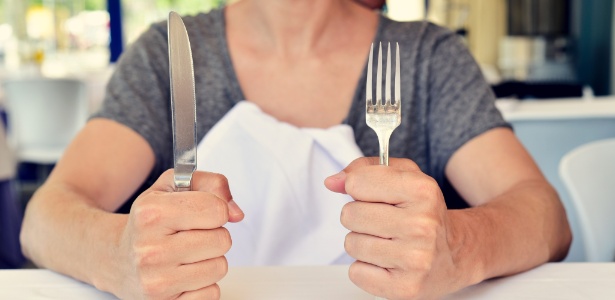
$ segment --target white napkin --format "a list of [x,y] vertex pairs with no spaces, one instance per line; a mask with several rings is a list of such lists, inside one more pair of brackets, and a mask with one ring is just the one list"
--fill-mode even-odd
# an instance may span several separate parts
[[349,263],[353,260],[346,254],[343,245],[345,236],[348,232],[339,221],[341,210],[344,204],[352,200],[349,196],[330,192],[323,184],[325,178],[340,171],[353,160],[363,155],[354,141],[353,130],[347,125],[338,125],[328,129],[300,128],[277,120],[261,111],[257,105],[243,100],[224,116],[201,141],[197,149],[198,161],[197,169],[222,174],[228,178],[232,196],[245,213],[245,219],[239,223],[230,223],[225,226],[230,232],[234,244],[226,256],[231,266],[252,265],[320,265]]

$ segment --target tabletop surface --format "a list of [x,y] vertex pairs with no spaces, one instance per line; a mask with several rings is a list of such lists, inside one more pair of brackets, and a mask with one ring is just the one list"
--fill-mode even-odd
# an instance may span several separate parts
[[[556,299],[560,300],[573,299],[615,299],[615,263],[551,263],[518,275],[488,281],[465,289],[446,298],[450,300],[463,299]],[[305,299],[336,300],[340,299],[373,300],[374,297],[364,292],[352,284],[347,276],[347,266],[316,266],[312,267],[252,267],[230,268],[228,275],[220,283],[223,300],[249,299],[253,300],[276,299]],[[111,295],[101,292],[90,286],[48,270],[0,270],[0,299],[117,299]]]
[[585,99],[581,98],[531,100],[497,99],[496,105],[504,117],[507,121],[536,120],[586,119],[603,118],[615,118],[615,96],[605,96]]

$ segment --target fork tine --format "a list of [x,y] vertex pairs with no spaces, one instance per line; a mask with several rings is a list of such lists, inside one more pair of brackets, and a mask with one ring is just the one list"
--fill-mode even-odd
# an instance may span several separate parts
[[370,49],[370,51],[368,59],[367,71],[366,88],[366,105],[369,106],[369,105],[373,105],[373,101],[372,82],[372,67],[373,61],[372,63],[373,51],[373,44],[372,42]]
[[376,105],[382,105],[382,43],[380,42],[379,46],[378,59],[377,71],[376,90]]
[[400,70],[400,54],[399,45],[400,44],[396,43],[396,60],[395,81],[395,105],[398,106],[398,109],[401,108],[401,97]]
[[390,42],[388,43],[387,52],[387,60],[385,78],[385,97],[386,105],[390,105],[391,103],[391,55]]

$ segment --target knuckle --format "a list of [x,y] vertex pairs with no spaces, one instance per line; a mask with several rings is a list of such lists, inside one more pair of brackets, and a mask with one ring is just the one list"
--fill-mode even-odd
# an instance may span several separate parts
[[432,218],[426,217],[421,220],[421,221],[416,223],[415,225],[415,229],[417,232],[417,234],[425,240],[429,241],[433,241],[437,239],[438,231],[438,222]]
[[416,262],[415,269],[419,270],[422,274],[421,278],[422,277],[426,277],[431,271],[433,267],[434,258],[434,254],[430,252],[426,252],[422,254]]
[[402,162],[402,168],[405,169],[412,171],[420,171],[420,168],[416,162],[412,160],[408,159],[404,159],[400,161]]
[[227,274],[228,270],[228,262],[226,258],[227,257],[222,256],[213,260],[214,265],[213,267],[214,273],[218,275],[218,279],[222,278]]
[[355,262],[351,264],[348,270],[348,276],[351,281],[357,285],[359,285],[360,272],[359,271],[359,266],[357,262]]
[[212,173],[211,179],[213,187],[220,189],[228,189],[229,185],[227,177],[221,174],[216,173]]
[[404,257],[405,263],[404,269],[412,272],[414,279],[415,283],[421,283],[429,276],[433,269],[434,265],[435,255],[432,251],[420,250],[414,250],[411,254]]
[[162,218],[162,211],[156,207],[152,205],[140,204],[134,208],[134,215],[135,225],[139,228],[145,228],[149,227],[154,226],[159,223]]
[[346,193],[351,196],[356,193],[357,187],[357,178],[352,172],[348,172],[347,174],[346,172],[345,189]]
[[158,279],[148,278],[141,278],[140,283],[141,288],[143,293],[146,297],[147,298],[159,298],[164,292],[167,288],[166,284],[162,281]]
[[424,197],[431,197],[435,194],[439,194],[440,190],[438,183],[433,178],[428,176],[424,176],[423,179],[418,182],[418,189]]
[[206,299],[209,299],[216,300],[221,298],[221,292],[220,288],[218,284],[214,284],[208,288],[208,294]]
[[228,217],[229,211],[227,202],[221,199],[217,198],[212,202],[212,208],[214,212],[214,219],[216,223],[220,226],[228,222]]
[[135,264],[138,268],[142,268],[155,265],[160,262],[160,257],[161,253],[154,249],[147,247],[148,248],[143,248],[135,250]]
[[224,253],[227,253],[230,249],[232,245],[232,241],[230,233],[226,228],[219,228],[217,234],[216,233],[218,243],[215,245],[219,245],[222,249]]
[[340,217],[340,221],[342,225],[346,228],[350,227],[349,226],[352,214],[353,207],[354,202],[349,202],[344,205],[341,211]]
[[344,247],[346,251],[351,257],[355,257],[356,252],[355,254],[354,236],[352,233],[348,233],[345,237],[344,243]]

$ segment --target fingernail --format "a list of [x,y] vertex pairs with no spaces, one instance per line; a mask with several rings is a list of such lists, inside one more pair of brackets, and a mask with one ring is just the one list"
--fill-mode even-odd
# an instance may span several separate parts
[[344,170],[343,170],[338,173],[331,176],[329,178],[334,180],[337,181],[341,181],[345,180],[346,176],[346,174]]
[[230,215],[239,215],[243,214],[243,211],[242,211],[234,200],[231,200],[228,202]]

